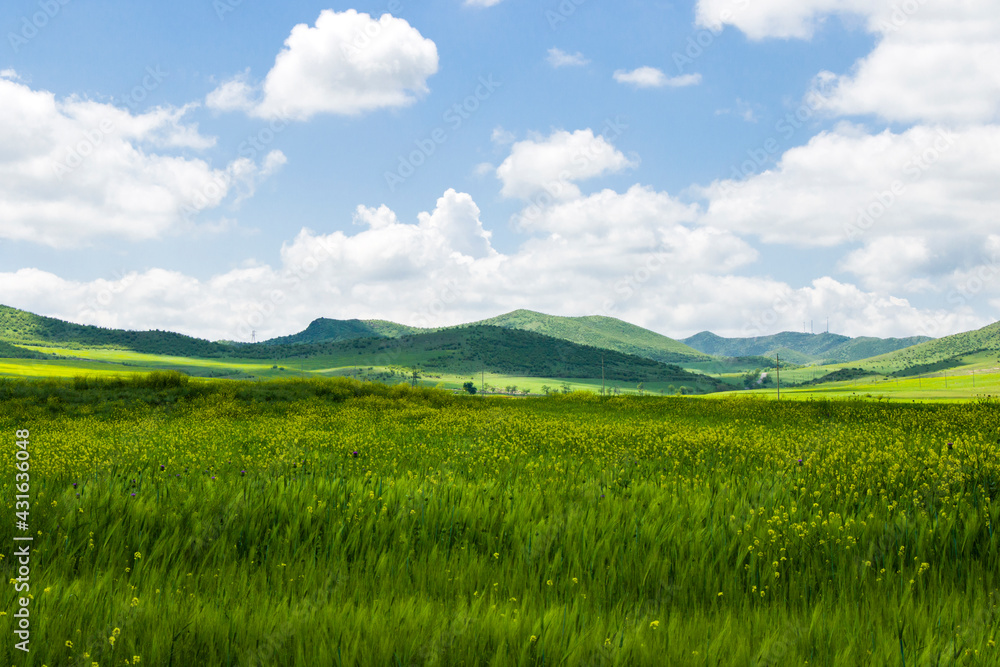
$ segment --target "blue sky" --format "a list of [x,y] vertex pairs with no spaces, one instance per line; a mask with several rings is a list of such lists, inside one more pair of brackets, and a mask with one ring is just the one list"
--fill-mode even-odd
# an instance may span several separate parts
[[0,302],[72,321],[133,329],[162,328],[215,339],[267,338],[300,330],[316,317],[381,318],[422,325],[455,324],[525,307],[561,315],[609,314],[678,338],[706,329],[728,336],[767,334],[831,320],[831,330],[852,335],[944,335],[992,323],[1000,303],[1000,228],[996,225],[1000,86],[1000,11],[985,1],[701,0],[696,2],[449,0],[336,3],[205,0],[147,4],[80,0],[15,1],[0,19]]

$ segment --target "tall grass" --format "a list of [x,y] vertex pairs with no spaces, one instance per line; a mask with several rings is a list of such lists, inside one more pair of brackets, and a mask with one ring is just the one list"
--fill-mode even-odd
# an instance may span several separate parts
[[[148,665],[880,665],[1000,665],[1000,541],[995,532],[998,517],[1000,416],[994,403],[940,406],[893,406],[855,401],[782,404],[751,400],[564,397],[519,401],[456,397],[428,390],[337,381],[168,386],[178,400],[121,400],[113,410],[97,410],[97,397],[118,388],[87,385],[90,402],[64,402],[56,411],[36,394],[67,392],[66,386],[7,387],[0,427],[32,429],[33,471],[32,652],[26,656],[13,648],[10,612],[15,608],[13,587],[3,589],[0,656],[17,665],[121,665],[137,656]],[[0,525],[1,573],[14,576],[12,517]],[[13,462],[3,461],[2,493],[12,500]]]

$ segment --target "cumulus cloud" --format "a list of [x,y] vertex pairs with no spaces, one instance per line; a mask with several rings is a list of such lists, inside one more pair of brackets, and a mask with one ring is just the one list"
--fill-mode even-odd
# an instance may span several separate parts
[[206,97],[206,106],[217,111],[246,111],[254,108],[255,104],[254,99],[256,93],[249,81],[249,70],[248,70],[224,82]]
[[160,107],[138,114],[114,106],[76,97],[57,99],[52,93],[33,89],[6,76],[0,82],[0,188],[0,237],[63,247],[84,244],[96,238],[110,236],[135,240],[158,238],[167,233],[190,228],[197,213],[252,195],[257,184],[284,164],[284,155],[274,150],[261,165],[242,157],[221,168],[213,168],[204,160],[176,155],[176,149],[199,150],[213,146],[216,139],[200,134],[197,125],[186,121],[191,105],[180,108]]
[[548,52],[547,62],[554,68],[577,66],[583,66],[591,62],[580,52],[572,53],[568,53],[558,48],[551,48]]
[[601,135],[595,136],[591,128],[574,132],[556,131],[546,138],[529,139],[515,143],[508,158],[497,169],[497,176],[504,183],[501,191],[504,196],[526,199],[543,192],[554,198],[563,200],[578,197],[581,193],[575,182],[622,170],[636,165]]
[[962,0],[958,2],[930,2],[919,0],[897,3],[875,3],[864,0],[757,0],[750,2],[727,0],[699,0],[696,11],[698,24],[716,31],[731,24],[753,39],[778,38],[810,39],[828,16],[854,14],[862,18],[867,30],[878,37],[876,48],[844,75],[826,71],[817,74],[815,89],[823,95],[826,110],[841,115],[876,115],[893,122],[937,122],[960,123],[995,122],[1000,108],[1000,17],[992,0]]
[[[876,115],[893,122],[940,122],[956,124],[995,122],[1000,115],[1000,15],[994,3],[983,0],[919,5],[915,0],[871,16],[870,27],[881,38],[874,51],[857,63],[849,74],[819,73],[815,87],[824,99],[826,109],[840,115]],[[912,14],[904,10],[912,5]]]
[[994,186],[1000,176],[1000,126],[978,126],[962,130],[917,126],[899,134],[888,130],[873,136],[854,126],[843,125],[834,130],[818,134],[805,145],[787,151],[774,168],[744,179],[721,180],[694,191],[708,199],[708,210],[703,223],[756,236],[769,243],[787,243],[808,246],[833,246],[878,237],[929,233],[946,227],[952,235],[981,235],[994,229],[1000,197]]
[[722,30],[725,25],[733,25],[754,40],[769,38],[789,39],[787,38],[809,39],[829,15],[870,14],[880,3],[873,3],[868,0],[752,0],[698,0],[696,8],[696,21],[698,25],[717,31]]
[[[320,233],[305,229],[282,247],[276,267],[251,263],[204,280],[162,269],[123,274],[112,280],[71,281],[34,269],[0,274],[0,290],[8,304],[79,322],[126,328],[166,328],[213,339],[248,340],[251,330],[263,338],[301,331],[314,317],[385,318],[421,326],[458,324],[526,306],[560,315],[598,314],[619,317],[679,338],[709,328],[723,335],[756,335],[797,328],[802,319],[830,313],[834,330],[852,335],[911,335],[915,330],[940,335],[987,324],[968,306],[923,310],[902,299],[823,277],[802,288],[767,278],[733,275],[756,262],[757,252],[732,232],[700,224],[700,208],[638,184],[622,194],[609,190],[554,203],[531,215],[527,210],[517,217],[519,228],[529,235],[516,250],[506,255],[493,248],[478,207],[469,195],[448,189],[430,212],[418,214],[416,223],[403,223],[388,206],[358,207],[353,218],[359,231]],[[985,298],[998,295],[995,286],[981,288]]]
[[495,144],[499,146],[513,144],[516,140],[516,135],[512,132],[506,130],[501,126],[496,126],[491,133],[491,141]]
[[428,91],[427,79],[438,71],[439,59],[435,42],[424,37],[405,20],[384,13],[379,19],[352,9],[342,12],[322,10],[313,28],[303,23],[294,27],[262,84],[253,85],[246,72],[226,81],[208,95],[206,105],[220,111],[242,110],[256,117],[306,120],[318,114],[355,115],[380,109],[409,106]]
[[631,71],[621,70],[614,71],[613,78],[618,82],[640,88],[683,87],[697,85],[701,82],[702,78],[700,74],[687,74],[674,77],[668,77],[659,69],[647,66],[643,66]]
[[[449,189],[431,211],[419,214],[415,224],[403,222],[388,207],[357,207],[354,218],[358,231],[321,233],[305,229],[282,247],[278,267],[252,264],[203,280],[165,270],[126,274],[113,280],[74,283],[34,269],[0,274],[0,289],[8,303],[76,321],[132,328],[169,328],[210,338],[245,339],[251,329],[262,335],[284,335],[318,317],[387,317],[414,324],[451,324],[486,317],[527,304],[555,313],[620,315],[652,298],[651,312],[662,306],[660,291],[677,296],[681,290],[670,286],[694,274],[709,275],[752,261],[754,252],[729,233],[692,226],[693,209],[651,189],[636,187],[620,195],[608,190],[573,204],[559,204],[532,228],[532,234],[513,254],[503,254],[493,248],[478,207],[469,195]],[[670,309],[662,308],[657,326],[671,324]],[[579,215],[583,224],[574,227],[568,220]]]

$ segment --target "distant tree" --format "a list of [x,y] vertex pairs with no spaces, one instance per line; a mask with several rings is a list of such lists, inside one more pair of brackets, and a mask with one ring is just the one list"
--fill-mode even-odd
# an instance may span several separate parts
[[693,390],[689,387],[685,386],[681,386],[679,389],[680,394],[683,395],[688,395],[693,393]]
[[562,394],[566,394],[570,393],[571,389],[569,383],[563,382],[561,386]]
[[548,385],[544,385],[541,387],[541,391],[547,396],[549,395],[551,391],[551,387],[548,386]]
[[644,384],[640,381],[637,385],[637,389],[639,393],[640,396],[644,395],[643,394],[644,388]]
[[470,381],[463,384],[463,389],[471,395],[476,395],[477,390],[473,382]]
[[746,372],[742,378],[742,382],[745,388],[750,388],[759,383],[760,377],[762,371],[758,368],[751,371]]

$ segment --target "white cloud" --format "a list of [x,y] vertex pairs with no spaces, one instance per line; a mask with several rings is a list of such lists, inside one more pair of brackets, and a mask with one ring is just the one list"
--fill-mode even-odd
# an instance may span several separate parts
[[465,0],[465,6],[482,7],[491,7],[497,5],[504,0]]
[[15,80],[17,80],[20,78],[17,73],[14,69],[4,69],[0,71],[0,78]]
[[1000,116],[1000,16],[995,3],[984,0],[966,0],[962,2],[934,4],[928,3],[910,15],[897,6],[895,12],[873,15],[872,28],[881,38],[874,51],[855,65],[849,74],[838,76],[830,72],[822,72],[817,78],[817,87],[824,95],[826,109],[841,115],[874,114],[893,122],[925,122],[968,123],[995,122]]
[[59,100],[51,93],[32,89],[7,77],[0,82],[0,187],[0,237],[63,247],[84,244],[98,237],[111,236],[133,240],[158,238],[165,234],[191,228],[193,215],[219,206],[227,200],[249,197],[258,183],[282,165],[285,157],[278,151],[266,157],[263,168],[243,157],[222,168],[213,168],[204,160],[169,153],[175,149],[203,149],[215,145],[215,138],[201,135],[196,124],[184,121],[192,105],[180,108],[160,107],[133,116],[128,110],[76,97]]
[[618,82],[640,88],[685,87],[699,84],[702,79],[701,74],[687,74],[674,77],[667,77],[660,69],[644,66],[631,71],[621,70],[614,71],[613,78]]
[[789,39],[787,38],[810,39],[826,17],[832,14],[869,14],[881,4],[867,0],[698,0],[696,11],[696,24],[718,32],[726,25],[733,25],[754,40],[769,38]]
[[589,64],[589,60],[585,58],[581,52],[572,53],[572,54],[565,52],[558,48],[550,48],[548,52],[547,62],[554,68],[574,66],[582,66]]
[[987,268],[985,279],[990,283],[1000,282],[1000,236],[993,234],[956,234],[943,229],[916,236],[890,236],[868,239],[864,246],[848,254],[840,263],[840,268],[857,276],[864,287],[884,292],[946,294],[961,287],[981,274],[983,267]]
[[872,53],[857,62],[848,74],[818,73],[815,87],[824,94],[826,110],[841,115],[876,115],[893,122],[938,122],[959,123],[994,122],[1000,115],[1000,13],[992,0],[962,0],[954,2],[930,2],[923,0],[895,3],[874,3],[867,0],[756,0],[749,2],[726,0],[698,0],[697,15],[698,24],[719,31],[726,24],[735,26],[752,39],[777,38],[809,39],[828,16],[851,14],[863,17],[867,30],[879,38]]
[[439,59],[435,42],[424,37],[405,20],[384,13],[379,19],[352,9],[342,12],[322,10],[313,28],[303,23],[294,27],[261,86],[250,85],[247,74],[242,74],[224,83],[207,96],[206,102],[210,108],[222,111],[243,110],[257,117],[307,120],[317,114],[355,115],[380,109],[404,107],[413,104],[419,96],[428,93],[427,79],[438,71]]
[[[845,125],[813,137],[808,144],[786,151],[775,168],[742,180],[724,180],[693,190],[710,201],[704,224],[758,236],[767,243],[787,243],[810,246],[832,246],[879,237],[924,235],[946,227],[952,235],[982,235],[996,229],[996,211],[1000,209],[1000,194],[994,185],[1000,180],[1000,126],[983,126],[951,131],[943,128],[918,126],[898,134],[887,130],[874,136],[855,126]],[[746,161],[746,170],[757,168],[753,160]]]
[[[260,338],[294,333],[319,316],[343,318],[385,318],[421,326],[459,324],[525,306],[560,315],[602,314],[626,319],[678,338],[709,328],[723,335],[755,335],[797,328],[803,319],[830,315],[833,330],[853,335],[910,335],[919,329],[941,335],[989,323],[967,306],[946,310],[918,309],[907,301],[823,277],[800,289],[766,278],[731,275],[755,262],[758,253],[730,232],[693,224],[700,210],[647,187],[635,186],[623,194],[608,190],[548,207],[524,228],[531,234],[513,254],[502,254],[493,248],[477,207],[469,195],[449,190],[414,224],[403,223],[388,207],[358,207],[354,217],[360,231],[323,234],[304,229],[280,250],[281,263],[274,267],[252,263],[205,280],[162,269],[124,275],[113,280],[71,281],[34,269],[0,274],[0,290],[7,304],[78,322],[137,329],[166,328],[204,337],[247,340],[254,329]],[[995,285],[983,290],[984,299],[999,293]]]
[[497,145],[504,145],[513,144],[516,140],[516,135],[512,132],[507,131],[502,126],[498,126],[492,131],[491,138],[492,142]]
[[935,283],[922,276],[926,271],[933,254],[926,238],[908,236],[876,237],[863,247],[850,253],[841,263],[841,269],[860,277],[865,286],[883,291],[892,290],[901,290],[912,293],[934,289]]
[[510,156],[497,168],[497,176],[503,182],[502,195],[526,199],[543,192],[555,199],[562,200],[578,197],[581,192],[574,182],[636,166],[601,135],[595,136],[591,129],[570,132],[557,130],[546,139],[530,139],[518,142],[513,145]]
[[750,123],[756,123],[758,119],[756,114],[754,105],[745,101],[737,97],[735,108],[720,109],[716,111],[716,115],[735,115]]
[[249,69],[239,75],[223,83],[206,97],[206,106],[217,111],[244,111],[252,109],[255,104],[253,99],[256,94],[252,86],[249,82]]

